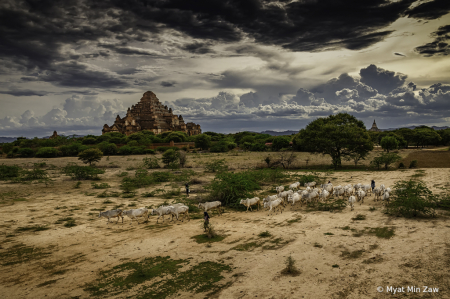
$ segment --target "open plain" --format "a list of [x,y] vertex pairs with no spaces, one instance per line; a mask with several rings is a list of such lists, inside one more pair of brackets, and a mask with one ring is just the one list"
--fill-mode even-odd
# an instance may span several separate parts
[[[2,216],[0,224],[0,282],[1,298],[272,298],[450,298],[450,212],[438,209],[436,218],[410,218],[392,217],[384,213],[383,204],[370,196],[361,204],[357,203],[353,212],[349,207],[334,212],[313,210],[304,206],[286,207],[282,213],[268,216],[267,211],[248,212],[226,208],[222,217],[212,213],[211,223],[220,236],[213,243],[203,237],[202,213],[191,213],[191,221],[156,222],[156,216],[150,216],[148,222],[130,225],[130,218],[107,224],[106,218],[98,218],[98,212],[115,208],[156,207],[166,201],[170,203],[178,198],[185,198],[182,194],[169,199],[158,196],[146,197],[142,195],[157,190],[184,189],[183,182],[164,183],[137,190],[136,196],[129,198],[119,197],[120,174],[127,172],[130,177],[142,161],[143,156],[111,156],[107,162],[104,157],[98,166],[107,166],[106,171],[96,183],[107,183],[112,187],[104,190],[94,189],[90,181],[82,181],[78,188],[73,188],[77,182],[60,173],[59,169],[69,162],[82,163],[75,158],[33,159],[1,159],[0,163],[30,167],[34,163],[45,162],[52,182],[25,184],[0,183],[0,209]],[[427,168],[381,171],[361,169],[349,171],[318,172],[322,179],[337,185],[375,182],[391,188],[397,180],[421,179],[437,195],[449,187],[450,168]],[[188,165],[195,173],[197,184],[191,185],[192,193],[190,198],[194,203],[206,199],[205,186],[214,179],[214,174],[205,172],[203,165],[207,160],[224,158],[233,172],[255,167],[269,154],[252,152],[235,154],[188,154]],[[299,153],[301,163],[311,166],[330,162],[325,157]],[[299,272],[295,275],[284,275],[282,271],[289,256],[293,258]],[[260,192],[261,196],[271,193],[275,185],[265,185]],[[401,289],[394,294],[386,288],[390,286]],[[293,170],[292,172],[307,174],[308,170]],[[402,150],[399,154],[406,158],[408,153]],[[384,287],[382,292],[376,291],[379,286]]]

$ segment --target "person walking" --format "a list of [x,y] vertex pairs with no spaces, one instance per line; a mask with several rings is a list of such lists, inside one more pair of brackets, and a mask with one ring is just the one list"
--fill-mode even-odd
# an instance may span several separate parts
[[187,183],[185,184],[186,192],[187,197],[189,197],[189,190],[190,192],[189,188],[189,184]]
[[205,210],[204,215],[204,231],[208,231],[207,230],[209,226],[209,218],[210,218],[207,212]]
[[372,193],[375,187],[375,182],[373,179],[371,182]]

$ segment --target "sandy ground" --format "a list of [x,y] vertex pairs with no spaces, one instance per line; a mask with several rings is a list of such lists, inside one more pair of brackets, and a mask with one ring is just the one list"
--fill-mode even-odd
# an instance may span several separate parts
[[[80,189],[73,189],[75,182],[55,171],[53,175],[54,185],[49,187],[42,184],[19,185],[0,182],[1,205],[0,244],[0,292],[2,298],[92,298],[91,294],[84,289],[101,276],[101,272],[128,261],[139,261],[147,257],[168,256],[172,259],[190,259],[191,265],[209,261],[230,265],[232,271],[222,273],[221,289],[209,297],[224,298],[378,298],[428,297],[450,298],[450,213],[438,210],[438,217],[430,219],[409,219],[390,217],[383,213],[382,204],[369,197],[362,205],[357,204],[352,212],[349,207],[340,212],[307,211],[304,207],[285,208],[284,213],[268,216],[266,211],[240,212],[228,210],[221,216],[213,215],[211,222],[219,233],[227,237],[222,241],[211,243],[210,247],[196,242],[191,238],[202,233],[201,218],[174,224],[156,224],[156,216],[151,216],[148,224],[131,224],[127,217],[123,222],[107,224],[105,218],[97,219],[98,209],[111,209],[114,205],[136,203],[136,207],[155,205],[163,202],[163,198],[108,198],[113,203],[103,204],[104,199],[91,195],[104,191],[92,189],[89,181],[83,181]],[[369,183],[372,178],[379,184],[391,186],[399,179],[408,179],[419,171],[410,169],[402,171],[376,172],[335,172],[329,177],[334,185],[352,183]],[[107,182],[113,187],[107,191],[119,191],[120,178],[116,175],[131,165],[137,164],[142,157],[112,157],[109,162],[116,162],[122,168],[107,168],[101,182]],[[450,168],[440,169],[423,169],[422,179],[433,192],[442,192],[440,188],[449,184]],[[297,276],[281,275],[287,256],[294,258],[301,273]],[[18,259],[14,248],[35,248],[33,257],[11,265],[7,263]],[[389,240],[367,233],[371,229],[385,227],[394,229],[395,235]],[[132,298],[139,296],[139,285],[129,290],[112,296],[107,295],[99,297]],[[167,298],[206,298],[207,294],[181,291]],[[66,216],[74,217],[77,226],[68,228],[54,222]],[[45,224],[50,230],[18,232],[17,228]],[[46,161],[59,167],[76,158],[60,158]],[[208,182],[213,176],[204,174],[201,168],[194,168],[201,180]],[[385,290],[388,286],[405,288],[403,293],[393,294]],[[440,289],[437,293],[423,293],[424,286]],[[267,230],[272,236],[264,239],[257,235]],[[407,292],[407,286],[420,288],[421,292]],[[5,164],[21,163],[25,160],[3,160]],[[366,220],[351,220],[358,214],[366,215]],[[245,251],[235,250],[240,245],[248,245]],[[139,190],[139,193],[153,190],[157,187]],[[377,286],[383,286],[384,292],[377,292]],[[39,160],[27,159],[33,163]],[[192,189],[201,188],[196,184]]]

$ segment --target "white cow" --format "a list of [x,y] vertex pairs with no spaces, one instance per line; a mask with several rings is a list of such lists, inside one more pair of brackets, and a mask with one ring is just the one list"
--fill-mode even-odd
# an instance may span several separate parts
[[284,186],[280,186],[276,187],[277,194],[278,193],[280,193],[284,191]]
[[296,202],[301,200],[301,198],[300,194],[296,193],[293,194],[288,196],[288,202],[292,202],[292,205],[293,207]]
[[259,197],[255,197],[253,198],[248,198],[244,200],[245,199],[240,200],[240,204],[242,204],[247,207],[246,213],[247,212],[248,212],[249,207],[252,212],[252,210],[251,206],[253,205],[257,205],[257,209],[259,212],[259,208],[262,202],[261,201]]
[[348,200],[348,203],[351,207],[352,212],[354,208],[354,202],[355,204],[356,200],[355,196],[350,196]]
[[176,216],[176,219],[179,220],[179,214],[184,214],[182,222],[184,222],[184,220],[186,216],[188,217],[188,221],[190,221],[189,212],[189,207],[185,205],[180,205],[176,206],[171,206],[169,209],[170,214],[172,215],[172,219],[171,222],[173,220],[173,216]]
[[135,217],[141,217],[141,216],[145,217],[146,215],[147,219],[146,219],[147,221],[149,216],[148,209],[144,208],[140,208],[138,209],[134,209],[123,211],[123,215],[126,216],[127,216],[131,219],[130,226],[132,223],[133,218],[139,223],[138,219]]
[[162,216],[163,218],[163,224],[164,222],[164,215],[171,215],[170,208],[173,208],[173,206],[161,206],[156,209],[153,209],[151,214],[154,215],[159,214],[159,217],[157,219],[157,224],[158,222],[160,217]]
[[[264,203],[264,207],[267,208],[269,208],[269,214],[267,215],[270,215],[270,213],[272,210],[273,208],[274,212],[276,209],[281,210],[281,198],[278,198],[278,199],[268,202]],[[282,211],[281,212],[282,214]]]
[[221,208],[220,208],[222,204],[220,201],[214,201],[212,202],[199,203],[198,205],[198,208],[202,208],[206,213],[209,210],[217,210],[220,216],[221,214]]
[[108,223],[107,221],[108,225],[110,221],[110,218],[116,218],[117,216],[117,220],[116,223],[118,223],[119,217],[122,217],[122,222],[123,224],[123,219],[124,217],[122,215],[123,211],[119,209],[115,209],[117,210],[110,210],[103,212],[99,212],[99,218],[102,217],[108,218]]
[[361,201],[360,205],[361,203],[362,205],[365,195],[367,194],[361,189],[360,189],[356,192],[358,200],[359,201]]

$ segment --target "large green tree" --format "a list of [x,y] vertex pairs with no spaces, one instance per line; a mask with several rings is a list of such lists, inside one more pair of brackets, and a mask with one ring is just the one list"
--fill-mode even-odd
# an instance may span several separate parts
[[201,135],[195,135],[195,146],[196,148],[200,148],[203,150],[208,150],[211,145],[211,138],[209,135],[203,134],[199,134]]
[[399,143],[397,139],[395,137],[391,136],[387,136],[382,138],[380,143],[381,147],[389,153],[390,150],[393,150],[398,149],[399,145]]
[[349,157],[356,153],[361,155],[365,155],[373,149],[373,144],[363,122],[351,115],[346,113],[340,113],[335,115],[331,115],[325,118],[320,118],[311,122],[294,137],[296,148],[315,153],[327,154],[331,156],[333,166],[338,169],[341,165],[341,159]]

